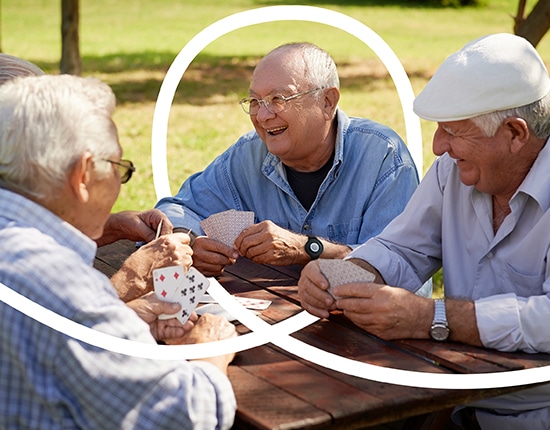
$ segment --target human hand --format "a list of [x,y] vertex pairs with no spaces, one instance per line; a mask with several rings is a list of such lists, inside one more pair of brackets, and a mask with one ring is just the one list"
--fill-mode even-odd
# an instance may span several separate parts
[[[210,342],[237,337],[237,333],[234,325],[229,322],[225,317],[204,313],[198,320],[193,327],[183,338],[181,343],[186,344],[190,344]],[[207,361],[215,365],[226,374],[228,366],[235,356],[235,352],[219,356],[204,358],[199,360]]]
[[189,245],[190,241],[189,235],[184,233],[175,233],[167,235],[161,236],[141,247],[129,256],[118,272],[111,277],[111,282],[115,287],[121,299],[126,302],[132,299],[140,296],[153,289],[152,271],[157,268],[177,265],[189,268],[193,261],[192,257],[193,251]]
[[433,314],[433,303],[431,299],[418,296],[402,288],[372,283],[350,283],[335,287],[334,292],[339,298],[336,302],[337,307],[342,310],[345,316],[358,326],[368,332],[386,340],[414,338],[428,338]]
[[336,309],[336,303],[333,297],[328,293],[329,283],[325,276],[321,272],[319,265],[317,261],[312,261],[305,266],[301,273],[298,283],[298,294],[303,308],[310,313],[321,318],[328,318],[330,310]]
[[182,307],[177,303],[172,303],[159,300],[153,291],[136,299],[127,302],[127,305],[137,313],[140,318],[149,324],[152,335],[158,341],[169,341],[181,338],[192,329],[195,323],[198,319],[198,315],[193,311],[188,320],[183,325],[177,318],[172,318],[165,320],[159,320],[158,316],[162,314],[172,314],[178,312]]
[[238,253],[232,248],[216,240],[203,236],[197,236],[193,245],[193,257],[194,267],[206,276],[217,276],[221,274],[226,266],[234,264],[238,257]]
[[235,247],[239,252],[240,255],[246,257],[255,262],[261,264],[285,265],[298,264],[306,264],[311,258],[305,253],[304,246],[308,238],[306,237],[282,228],[273,223],[272,221],[266,220],[248,227],[244,229],[235,241]]
[[121,239],[125,239],[133,241],[144,241],[149,242],[155,239],[158,226],[162,220],[160,235],[172,233],[173,227],[170,221],[164,213],[157,209],[143,211],[124,211],[111,214],[104,228],[104,232],[101,238],[96,241],[99,247],[116,241]]

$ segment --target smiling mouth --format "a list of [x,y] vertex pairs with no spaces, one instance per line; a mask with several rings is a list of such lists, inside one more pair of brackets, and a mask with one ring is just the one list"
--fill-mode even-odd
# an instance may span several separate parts
[[269,135],[275,136],[280,134],[284,132],[288,127],[284,126],[282,127],[280,127],[269,130],[266,130]]

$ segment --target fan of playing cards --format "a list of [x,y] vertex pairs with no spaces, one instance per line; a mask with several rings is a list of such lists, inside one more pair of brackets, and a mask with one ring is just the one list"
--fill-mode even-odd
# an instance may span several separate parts
[[[173,315],[163,314],[157,318],[164,320],[165,319],[176,318],[183,324],[186,322],[199,303],[209,303],[196,311],[200,315],[206,312],[225,316],[230,322],[236,319],[227,312],[207,294],[207,290],[210,284],[209,280],[196,269],[192,266],[185,274],[183,266],[171,266],[153,270],[153,280],[155,293],[159,300],[170,302],[178,302],[181,306],[181,310]],[[249,310],[265,310],[271,303],[271,301],[251,298],[239,297],[234,297],[238,302]]]
[[208,237],[219,241],[228,246],[233,246],[236,239],[242,231],[242,230],[251,225],[254,224],[254,212],[250,211],[239,211],[232,209],[227,211],[216,213],[201,221],[200,225]]
[[162,319],[176,318],[183,324],[185,323],[200,301],[208,289],[209,283],[208,279],[201,274],[198,270],[192,267],[185,274],[183,266],[171,266],[153,270],[153,279],[155,292],[159,300],[170,302],[176,302],[181,305],[181,309],[178,313],[170,315],[162,314],[157,318]]
[[335,299],[339,298],[333,293],[334,287],[339,285],[357,282],[373,282],[375,278],[374,274],[347,260],[331,259],[317,259],[321,271],[329,282],[329,287],[328,291]]

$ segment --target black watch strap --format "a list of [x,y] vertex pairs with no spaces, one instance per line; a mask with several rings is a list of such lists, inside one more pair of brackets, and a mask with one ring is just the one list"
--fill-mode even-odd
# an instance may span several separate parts
[[308,240],[305,245],[305,251],[309,256],[312,260],[318,259],[321,255],[324,249],[324,247],[321,241],[314,236],[308,236]]

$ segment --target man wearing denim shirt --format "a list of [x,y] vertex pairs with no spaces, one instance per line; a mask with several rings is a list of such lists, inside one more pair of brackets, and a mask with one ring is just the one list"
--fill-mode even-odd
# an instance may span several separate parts
[[[402,139],[392,129],[368,119],[349,117],[337,107],[340,95],[338,74],[335,65],[328,53],[309,43],[296,43],[281,46],[273,50],[260,61],[253,74],[248,97],[240,101],[243,108],[249,115],[256,130],[243,136],[203,171],[193,175],[185,181],[176,196],[160,200],[156,207],[166,213],[175,227],[189,230],[197,236],[193,246],[194,265],[205,274],[214,275],[221,273],[226,265],[234,263],[240,255],[259,263],[279,265],[304,264],[315,258],[343,258],[356,246],[377,234],[403,209],[418,184],[417,170]],[[199,222],[213,214],[231,209],[255,212],[255,224],[245,229],[230,247],[204,236]]]

